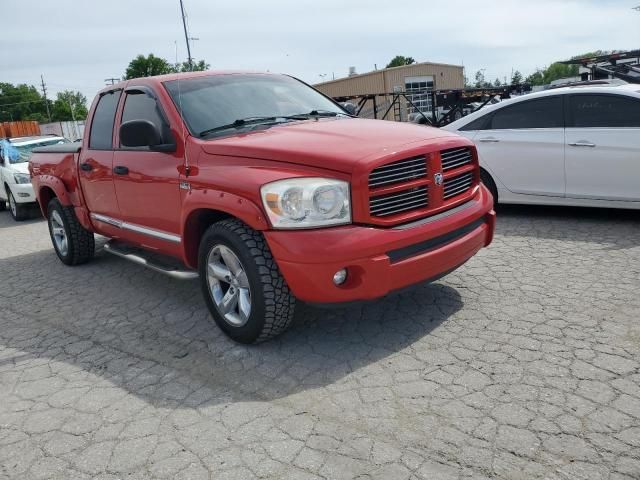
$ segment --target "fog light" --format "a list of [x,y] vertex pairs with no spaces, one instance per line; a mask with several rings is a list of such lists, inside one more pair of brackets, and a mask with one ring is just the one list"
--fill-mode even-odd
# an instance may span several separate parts
[[333,277],[333,281],[335,285],[340,285],[344,283],[346,281],[347,277],[347,270],[345,269],[341,269],[335,273]]

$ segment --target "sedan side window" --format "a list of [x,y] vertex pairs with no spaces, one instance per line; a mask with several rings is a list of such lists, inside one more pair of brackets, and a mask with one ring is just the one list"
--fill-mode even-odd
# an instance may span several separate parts
[[636,128],[640,127],[640,101],[632,98],[620,95],[588,94],[577,94],[570,97],[569,105],[570,117],[570,126],[580,128]]
[[533,100],[520,102],[514,105],[496,110],[492,118],[490,129],[496,130],[503,129],[529,129],[552,128],[564,128],[563,111],[563,104],[561,96],[554,96]]

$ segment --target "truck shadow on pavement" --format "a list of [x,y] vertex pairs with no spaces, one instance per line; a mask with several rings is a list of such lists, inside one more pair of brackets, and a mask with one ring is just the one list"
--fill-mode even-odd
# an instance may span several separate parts
[[177,406],[240,401],[266,401],[288,396],[304,390],[336,386],[353,371],[370,368],[372,376],[380,373],[380,362],[416,362],[402,351],[435,329],[464,306],[456,289],[440,283],[426,284],[372,303],[344,309],[318,309],[300,304],[293,328],[279,338],[256,346],[242,346],[227,339],[209,317],[197,281],[182,282],[173,280],[100,252],[92,263],[73,268],[63,266],[50,250],[0,259],[0,268],[7,286],[0,294],[0,360],[5,366],[35,357],[65,362],[74,370],[88,372],[147,402]]

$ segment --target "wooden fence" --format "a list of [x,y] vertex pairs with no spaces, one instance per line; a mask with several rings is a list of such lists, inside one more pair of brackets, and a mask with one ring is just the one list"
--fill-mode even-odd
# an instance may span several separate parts
[[0,123],[0,138],[8,138],[28,136],[36,136],[41,134],[39,125],[37,121],[17,121],[13,122],[4,122]]

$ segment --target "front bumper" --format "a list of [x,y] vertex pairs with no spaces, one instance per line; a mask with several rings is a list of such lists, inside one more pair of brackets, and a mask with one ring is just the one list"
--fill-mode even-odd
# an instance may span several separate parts
[[[377,228],[353,225],[324,229],[301,231],[268,231],[264,233],[276,261],[293,294],[300,300],[312,303],[339,303],[374,299],[385,295],[392,291],[427,280],[436,278],[460,266],[481,249],[492,242],[495,225],[492,196],[482,185],[473,199],[462,206],[435,217],[424,219],[412,225],[393,228]],[[348,269],[348,280],[340,286],[333,285],[333,275],[342,268]]]
[[37,201],[32,184],[17,184],[13,183],[9,187],[16,203],[34,203]]

